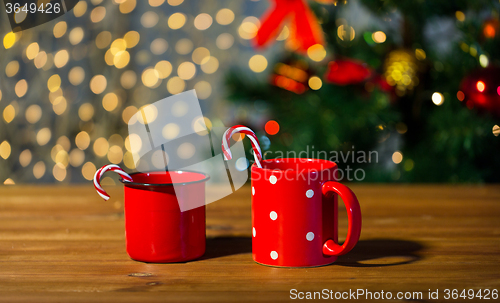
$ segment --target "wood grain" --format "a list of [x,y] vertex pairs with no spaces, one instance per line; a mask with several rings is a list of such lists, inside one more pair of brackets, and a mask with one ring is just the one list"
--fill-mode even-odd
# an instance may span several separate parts
[[[423,291],[425,301],[429,289],[443,291],[447,288],[465,289],[500,288],[500,186],[390,185],[359,185],[351,184],[360,201],[363,217],[363,229],[360,241],[352,252],[339,258],[334,265],[316,268],[288,269],[261,266],[252,261],[251,250],[250,187],[244,187],[228,198],[207,206],[207,253],[200,260],[178,264],[150,264],[132,261],[125,252],[123,212],[123,189],[119,187],[106,187],[112,198],[106,202],[99,198],[92,186],[0,186],[0,301],[5,302],[117,302],[224,302],[289,301],[291,288],[303,291],[366,289],[373,291]],[[340,224],[341,240],[345,234],[347,223],[345,213],[341,209]]]

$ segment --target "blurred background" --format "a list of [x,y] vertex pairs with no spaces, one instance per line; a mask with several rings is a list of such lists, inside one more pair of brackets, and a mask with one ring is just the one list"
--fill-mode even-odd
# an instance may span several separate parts
[[[500,26],[498,1],[388,1],[217,0],[81,0],[71,11],[61,17],[31,29],[13,33],[5,14],[1,11],[0,85],[0,182],[4,184],[90,182],[97,168],[108,163],[118,164],[128,171],[135,170],[126,123],[141,107],[185,90],[195,89],[208,125],[218,126],[247,125],[257,133],[263,149],[271,156],[308,150],[308,157],[330,158],[336,151],[340,168],[364,169],[364,182],[498,182],[500,135]],[[267,18],[268,41],[261,48],[255,36],[272,9],[280,13]],[[291,10],[301,5],[313,13],[303,18]],[[315,39],[303,31],[304,24],[313,27]],[[378,157],[363,160],[358,156],[375,151]],[[102,184],[114,184],[117,178],[106,177]]]

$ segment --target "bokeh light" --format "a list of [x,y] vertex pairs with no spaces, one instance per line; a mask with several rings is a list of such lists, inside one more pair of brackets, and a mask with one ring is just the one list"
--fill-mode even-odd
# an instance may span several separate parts
[[238,33],[241,38],[247,40],[254,38],[256,36],[258,29],[260,25],[260,22],[258,18],[251,16],[250,17],[246,17],[242,22],[242,23],[238,29]]
[[82,167],[82,175],[85,179],[90,181],[93,180],[94,175],[96,171],[97,170],[95,165],[94,164],[90,162],[86,162]]
[[15,60],[11,61],[7,64],[5,69],[5,73],[7,77],[12,77],[16,75],[18,73],[19,69],[19,62]]
[[8,123],[12,122],[16,115],[16,110],[13,104],[10,104],[4,108],[3,113],[3,117],[5,122]]
[[95,154],[99,157],[105,157],[108,152],[109,148],[109,144],[108,142],[105,138],[101,137],[97,139],[96,139],[93,145],[93,150]]
[[68,74],[68,79],[71,84],[75,86],[77,86],[81,84],[85,79],[85,71],[82,67],[78,66],[76,66],[72,68]]
[[38,54],[40,50],[38,43],[34,42],[33,41],[26,49],[26,54],[27,58],[31,60],[35,58]]
[[500,126],[496,125],[494,125],[492,129],[492,132],[494,136],[499,136],[500,134]]
[[97,6],[99,7],[96,7],[91,11],[90,18],[93,23],[97,23],[102,21],[105,17],[106,15],[106,8],[102,6]]
[[61,50],[57,52],[54,57],[54,64],[57,68],[61,68],[65,66],[68,63],[69,59],[69,54],[67,50]]
[[90,87],[91,91],[95,94],[101,94],[105,90],[107,86],[107,82],[106,78],[102,75],[97,75],[93,77],[90,82]]
[[93,118],[94,112],[94,108],[92,104],[88,103],[84,103],[79,107],[78,114],[79,118],[83,121],[88,121]]
[[77,27],[73,29],[72,29],[69,34],[69,40],[72,45],[76,45],[80,43],[83,40],[84,36],[84,31],[81,27]]
[[172,70],[172,66],[170,62],[165,60],[162,60],[157,63],[154,68],[157,72],[160,79],[165,79],[171,74]]
[[136,5],[136,0],[123,0],[119,5],[119,9],[122,14],[126,14],[130,13],[135,9]]
[[41,178],[45,175],[46,169],[45,163],[42,161],[38,161],[33,167],[33,174],[36,179],[40,179]]
[[7,49],[11,48],[16,42],[16,36],[13,32],[9,32],[4,36],[3,41],[4,48]]
[[34,124],[38,122],[42,116],[42,110],[40,106],[35,104],[31,105],[26,109],[25,115],[26,119],[29,123]]
[[61,79],[59,75],[58,74],[54,74],[49,78],[47,82],[47,86],[50,92],[54,92],[58,90],[60,88],[61,84]]
[[110,112],[114,110],[118,107],[119,103],[119,99],[117,95],[114,93],[108,93],[103,97],[102,102],[103,107],[106,111]]
[[322,86],[322,81],[319,77],[315,76],[313,76],[309,78],[308,83],[309,87],[314,90],[319,90]]
[[172,29],[177,30],[175,29],[179,29],[185,25],[186,19],[185,15],[181,13],[175,13],[171,15],[168,20],[168,26]]
[[457,19],[457,20],[462,22],[465,21],[465,14],[461,11],[456,11],[455,15]]
[[26,149],[22,151],[19,156],[19,163],[20,163],[22,167],[27,167],[31,162],[32,158],[32,154],[30,150],[28,149]]
[[153,7],[157,7],[162,5],[165,1],[166,0],[148,0],[149,5]]
[[168,48],[168,44],[166,40],[162,38],[158,38],[154,40],[153,40],[151,44],[150,45],[150,49],[152,53],[156,55],[160,55],[166,52]]
[[415,56],[417,60],[422,60],[426,59],[426,54],[424,50],[419,48],[418,47],[415,51]]
[[90,143],[90,137],[88,133],[84,131],[82,131],[76,135],[75,139],[75,143],[77,147],[81,150],[85,150],[89,147]]
[[87,9],[87,2],[85,1],[78,1],[78,3],[74,6],[73,11],[74,16],[78,18],[79,17],[83,16],[86,13]]
[[67,173],[66,169],[62,164],[58,163],[56,163],[53,168],[52,172],[55,179],[60,182],[64,181],[67,175]]
[[139,43],[140,39],[140,34],[136,31],[129,31],[124,35],[123,40],[126,42],[127,48],[132,48],[136,46]]
[[122,113],[122,118],[125,123],[129,123],[129,121],[132,117],[133,116],[137,113],[138,109],[134,106],[129,106],[125,108]]
[[175,46],[175,49],[178,54],[185,55],[190,53],[193,49],[193,43],[190,39],[184,38],[180,39],[179,39]]
[[483,92],[484,91],[486,87],[484,82],[482,81],[477,81],[476,86],[476,87],[479,92]]
[[218,11],[216,15],[216,22],[222,25],[228,25],[232,23],[234,21],[235,15],[233,11],[227,8],[223,8]]
[[210,83],[206,81],[198,81],[194,86],[195,91],[196,89],[197,97],[202,100],[209,98],[212,92],[212,88]]
[[231,34],[227,33],[223,33],[219,35],[216,40],[216,45],[219,49],[224,50],[226,50],[233,46],[234,42],[234,38]]
[[179,158],[184,159],[190,159],[195,153],[196,149],[194,145],[192,143],[188,142],[183,142],[185,143],[180,144],[178,148],[177,149],[177,154]]
[[[61,21],[57,23],[56,24],[53,29],[53,34],[55,38],[61,38],[66,33],[67,29],[67,24],[65,21]],[[84,1],[80,1],[79,3],[85,3]]]
[[249,66],[252,71],[256,73],[259,73],[264,71],[267,67],[268,63],[266,58],[262,55],[255,55],[251,57],[249,61]]
[[183,3],[184,0],[168,0],[168,4],[172,6],[177,6]]
[[375,43],[382,43],[386,41],[386,35],[385,33],[381,31],[377,31],[372,34],[372,38]]
[[186,83],[181,78],[177,77],[173,77],[169,79],[167,83],[167,91],[173,95],[178,94],[183,92],[185,87],[186,87]]
[[36,140],[39,145],[42,146],[46,145],[50,140],[52,135],[52,133],[50,129],[46,127],[39,130],[36,135]]
[[432,95],[432,101],[435,105],[439,106],[443,104],[444,100],[444,96],[440,93],[438,92],[434,92]]
[[196,67],[193,63],[189,62],[184,62],[180,64],[177,71],[179,77],[184,80],[189,80],[193,78],[195,76],[196,72]]
[[113,164],[118,164],[122,162],[123,158],[123,152],[122,148],[116,145],[114,145],[110,147],[107,155],[109,162]]
[[396,164],[398,164],[402,162],[403,158],[403,156],[401,152],[399,151],[395,151],[392,156],[392,161]]
[[158,83],[160,79],[158,71],[153,68],[146,68],[142,74],[142,80],[143,84],[147,87],[155,87]]
[[7,159],[10,157],[11,153],[11,146],[8,141],[4,140],[1,144],[0,142],[0,157],[6,160]]
[[96,46],[100,49],[103,49],[107,47],[111,42],[112,36],[110,32],[108,31],[103,31],[99,33],[96,38],[95,41]]
[[316,44],[308,48],[307,53],[310,59],[318,62],[323,60],[326,56],[326,51],[322,44]]
[[137,76],[135,72],[132,70],[127,70],[121,75],[120,79],[120,83],[124,89],[129,89],[133,88],[136,84],[137,80]]
[[348,25],[345,25],[343,24],[339,26],[337,30],[337,34],[340,40],[345,41],[350,41],[354,40],[355,36],[355,32],[354,28]]
[[483,54],[482,53],[479,57],[479,61],[481,66],[484,68],[486,68],[489,64],[489,60],[487,56]]
[[157,25],[159,18],[158,14],[152,11],[147,11],[149,12],[145,12],[141,17],[140,21],[143,27],[147,28],[151,28]]
[[15,90],[15,94],[20,98],[24,96],[27,92],[28,88],[28,84],[26,80],[24,79],[20,79],[16,84],[14,90]]
[[201,30],[205,30],[207,29],[212,25],[213,21],[212,17],[208,14],[204,13],[200,13],[202,14],[197,15],[194,20],[194,25],[196,29]]
[[278,122],[274,121],[275,120],[271,120],[267,122],[266,122],[265,126],[265,130],[267,134],[272,135],[276,135],[279,131],[280,128]]

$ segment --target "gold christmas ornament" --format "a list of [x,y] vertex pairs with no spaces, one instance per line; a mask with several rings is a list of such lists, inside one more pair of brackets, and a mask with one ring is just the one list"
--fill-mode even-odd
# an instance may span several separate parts
[[384,76],[388,84],[395,87],[395,91],[398,96],[403,96],[409,91],[413,90],[414,87],[418,85],[419,81],[417,74],[418,65],[414,53],[408,50],[395,50],[390,52],[384,63]]

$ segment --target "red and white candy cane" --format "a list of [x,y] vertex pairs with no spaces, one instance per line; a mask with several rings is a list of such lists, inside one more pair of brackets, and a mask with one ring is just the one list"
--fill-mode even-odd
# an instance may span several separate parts
[[94,186],[97,191],[97,192],[103,199],[107,201],[110,197],[104,190],[100,185],[100,181],[103,175],[106,171],[113,171],[121,175],[124,180],[128,182],[132,182],[133,181],[131,176],[121,169],[118,165],[110,164],[102,167],[98,170],[96,172],[93,180]]
[[223,136],[222,143],[222,149],[224,156],[224,160],[231,160],[232,156],[229,145],[230,139],[234,133],[242,133],[248,136],[251,141],[252,146],[254,153],[255,162],[258,168],[262,168],[261,163],[262,158],[262,154],[258,139],[254,132],[249,128],[245,126],[241,125],[236,125],[226,130]]

